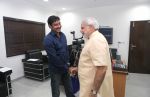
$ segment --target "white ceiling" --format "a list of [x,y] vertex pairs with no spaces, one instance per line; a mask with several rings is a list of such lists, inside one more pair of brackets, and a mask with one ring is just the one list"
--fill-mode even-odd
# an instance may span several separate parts
[[[41,7],[47,9],[51,9],[57,11],[63,11],[62,8],[66,8],[66,11],[75,10],[83,9],[87,8],[98,7],[106,6],[117,5],[130,4],[141,3],[150,2],[150,0],[50,0],[47,2],[42,1],[44,0],[25,0],[25,1],[35,5],[36,6]],[[21,1],[23,0],[18,0]]]

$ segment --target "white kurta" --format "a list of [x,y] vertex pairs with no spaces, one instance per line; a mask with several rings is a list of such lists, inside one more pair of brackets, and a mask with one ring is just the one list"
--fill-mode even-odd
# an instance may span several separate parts
[[100,89],[98,92],[98,95],[101,95],[101,97],[114,97],[113,83],[112,72],[110,56],[108,43],[107,42],[103,35],[100,32],[96,31],[90,35],[90,36],[88,40],[85,44],[83,49],[82,50],[80,57],[78,68],[78,72],[80,84],[80,92],[79,97],[89,97],[89,95],[93,86],[94,77],[96,72],[96,66],[107,66],[107,69],[106,74]]

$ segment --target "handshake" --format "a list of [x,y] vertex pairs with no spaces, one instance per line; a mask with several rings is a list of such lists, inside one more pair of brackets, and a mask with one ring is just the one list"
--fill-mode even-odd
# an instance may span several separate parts
[[69,72],[71,76],[73,76],[77,75],[78,71],[78,67],[69,67]]

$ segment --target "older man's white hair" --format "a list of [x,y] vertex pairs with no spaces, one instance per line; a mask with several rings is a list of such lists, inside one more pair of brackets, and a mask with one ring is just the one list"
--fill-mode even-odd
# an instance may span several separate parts
[[91,17],[88,17],[84,19],[83,22],[87,24],[88,25],[89,25],[93,26],[96,30],[99,29],[99,24],[97,20],[95,18]]

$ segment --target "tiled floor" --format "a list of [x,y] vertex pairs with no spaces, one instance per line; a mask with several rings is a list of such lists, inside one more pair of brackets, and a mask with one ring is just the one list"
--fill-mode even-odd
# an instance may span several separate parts
[[13,82],[12,81],[13,92],[11,96],[12,97],[51,97],[50,81],[48,80],[43,81],[43,82],[30,79],[26,78],[22,78],[17,80]]
[[[40,81],[29,79],[24,77],[22,78],[12,82],[13,92],[11,96],[9,97],[52,97],[50,83],[50,79],[48,79],[44,81]],[[65,94],[64,87],[62,86],[60,86],[60,97],[66,97]]]
[[150,74],[139,74],[131,73],[127,76],[126,89],[126,96],[124,97],[150,97]]
[[[52,97],[51,95],[50,80],[46,80],[42,82],[40,81],[33,80],[25,78],[22,78],[12,82],[13,92],[13,94],[9,97]],[[124,97],[150,97],[149,95],[150,89],[150,75],[148,74],[137,74],[131,73],[127,76],[126,89],[126,96]],[[64,91],[63,86],[60,86],[61,90],[61,92],[60,97],[66,97]]]

